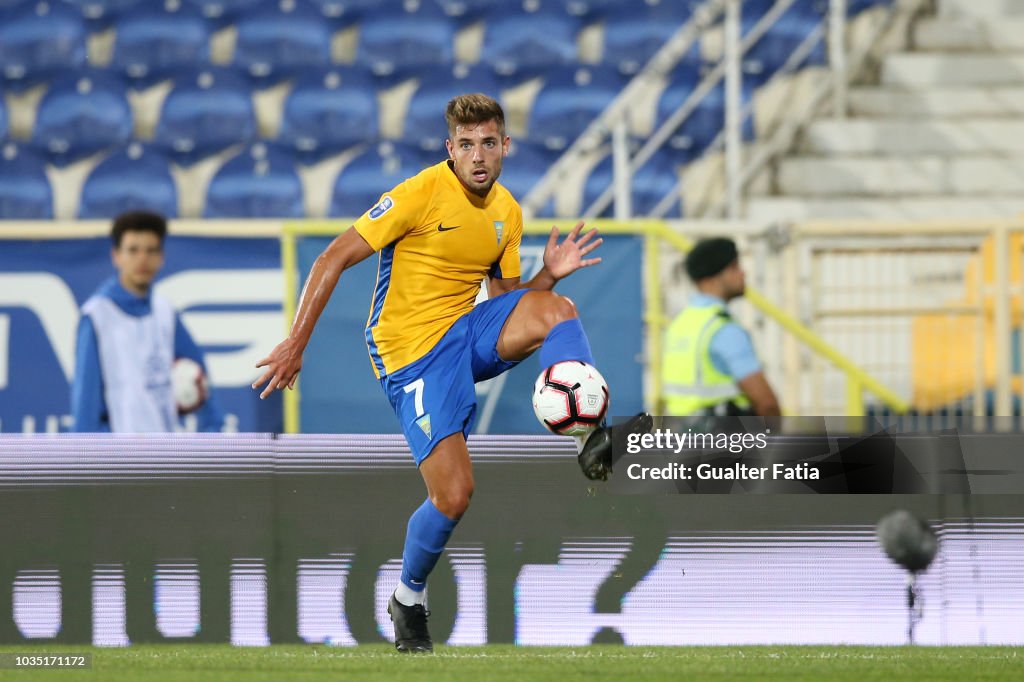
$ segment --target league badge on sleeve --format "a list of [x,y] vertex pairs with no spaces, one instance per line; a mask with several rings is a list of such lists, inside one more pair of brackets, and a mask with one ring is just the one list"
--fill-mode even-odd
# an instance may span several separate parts
[[390,196],[385,195],[375,206],[371,208],[368,214],[369,219],[374,220],[379,218],[391,209],[394,205],[394,203]]

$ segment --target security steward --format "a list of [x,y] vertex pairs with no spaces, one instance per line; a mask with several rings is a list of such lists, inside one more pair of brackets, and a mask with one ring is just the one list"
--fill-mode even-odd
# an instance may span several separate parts
[[745,274],[740,265],[737,248],[730,238],[713,238],[699,241],[686,256],[683,266],[698,291],[691,295],[687,306],[673,321],[667,330],[663,371],[663,389],[665,397],[665,414],[673,416],[779,416],[780,408],[776,395],[766,378],[748,333],[730,315],[726,304],[745,293]]

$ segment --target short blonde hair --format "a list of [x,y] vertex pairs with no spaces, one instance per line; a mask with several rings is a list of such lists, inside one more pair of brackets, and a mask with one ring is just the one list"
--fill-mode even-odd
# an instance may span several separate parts
[[471,93],[457,96],[450,100],[446,108],[445,116],[450,136],[454,136],[456,128],[461,125],[480,124],[492,120],[496,122],[501,137],[505,136],[505,121],[503,109],[496,100],[482,93]]

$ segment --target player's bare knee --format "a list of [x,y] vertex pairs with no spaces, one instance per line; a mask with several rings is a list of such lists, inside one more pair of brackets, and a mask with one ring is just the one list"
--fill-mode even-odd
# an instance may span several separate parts
[[432,501],[435,507],[443,514],[449,518],[457,520],[463,516],[468,509],[473,492],[473,487],[471,486],[461,486],[448,490],[435,493],[432,497]]
[[562,322],[579,317],[574,303],[567,297],[552,293],[545,303],[544,311],[542,316],[545,329],[544,333],[545,335],[556,326]]

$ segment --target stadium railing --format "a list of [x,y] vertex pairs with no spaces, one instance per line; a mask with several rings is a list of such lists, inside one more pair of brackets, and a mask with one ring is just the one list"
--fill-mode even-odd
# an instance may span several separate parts
[[[828,35],[828,72],[810,96],[801,100],[772,131],[769,138],[756,146],[747,163],[742,164],[742,130],[753,114],[751,101],[744,105],[741,98],[742,59],[797,0],[779,0],[740,38],[741,0],[707,0],[659,51],[549,169],[522,201],[526,216],[536,215],[584,156],[610,141],[614,162],[613,183],[580,213],[586,218],[600,215],[614,202],[616,220],[631,219],[629,188],[632,176],[664,145],[710,93],[725,81],[726,110],[723,128],[705,153],[725,152],[724,194],[699,209],[699,215],[685,207],[687,217],[742,217],[742,192],[766,165],[790,148],[797,132],[822,110],[831,95],[833,114],[845,117],[848,82],[860,73],[899,20],[914,16],[926,6],[927,0],[910,0],[889,5],[879,2],[885,13],[850,52],[846,43],[847,25],[847,0],[830,0],[828,14],[795,50],[787,61],[765,84],[793,74]],[[629,151],[627,124],[631,104],[645,88],[665,77],[690,52],[694,44],[724,16],[724,57],[710,70],[676,112],[651,133],[635,153]],[[650,213],[656,219],[665,216],[680,196],[681,178]]]
[[[1022,417],[1024,402],[1024,220],[1018,218],[914,221],[847,220],[799,222],[769,237],[779,245],[775,270],[781,277],[780,299],[785,310],[798,315],[821,336],[852,355],[859,364],[887,382],[914,405],[914,413],[951,428],[993,415]],[[828,405],[845,378],[849,405],[859,388],[849,377],[840,378],[816,361],[806,356],[791,338],[783,342],[782,354],[788,394],[795,391],[811,404]],[[798,389],[799,376],[812,379]],[[810,362],[810,372],[800,372],[799,367]]]

